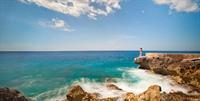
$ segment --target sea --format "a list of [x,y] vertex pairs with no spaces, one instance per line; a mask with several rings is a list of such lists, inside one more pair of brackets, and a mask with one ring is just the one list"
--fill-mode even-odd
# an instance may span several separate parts
[[[173,80],[166,76],[161,76],[145,70],[138,69],[138,65],[134,63],[133,59],[139,56],[139,51],[2,51],[0,54],[0,87],[7,87],[16,89],[23,93],[27,97],[36,101],[61,101],[65,99],[67,92],[72,85],[79,85],[86,91],[92,93],[96,92],[101,94],[101,98],[121,96],[127,92],[133,92],[137,94],[141,93],[147,89],[151,85],[157,84],[161,86],[163,92],[167,92],[178,91],[187,92],[186,88],[176,84]],[[154,52],[159,53],[196,53],[200,54],[200,52],[178,51],[147,51],[143,53],[150,53]],[[111,83],[116,85],[124,91],[111,90],[106,87],[107,83]]]

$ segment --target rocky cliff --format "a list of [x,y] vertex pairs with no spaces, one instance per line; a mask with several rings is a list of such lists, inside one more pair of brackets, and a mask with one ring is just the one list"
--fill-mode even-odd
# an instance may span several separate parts
[[170,75],[177,83],[181,84],[185,84],[192,88],[194,92],[194,90],[200,92],[200,54],[167,54],[153,53],[149,53],[144,56],[136,58],[135,59],[135,63],[140,64],[140,67],[138,68],[146,69],[150,70],[156,73],[164,75]]

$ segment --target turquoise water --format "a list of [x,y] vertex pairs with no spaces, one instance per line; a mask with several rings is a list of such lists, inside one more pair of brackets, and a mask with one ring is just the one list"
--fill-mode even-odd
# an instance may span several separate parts
[[31,97],[46,91],[61,87],[66,84],[70,84],[73,80],[85,77],[85,78],[89,78],[99,80],[103,80],[109,77],[121,77],[121,72],[116,70],[116,68],[121,67],[137,67],[133,62],[133,58],[138,54],[134,52],[0,52],[0,86],[6,86],[16,88],[25,93],[26,95]]
[[[133,63],[133,59],[138,56],[139,53],[136,51],[89,51],[81,52],[78,51],[74,52],[0,52],[0,87],[9,87],[17,89],[24,93],[27,97],[34,98],[37,100],[41,100],[41,101],[47,97],[54,95],[54,94],[59,95],[65,95],[67,87],[71,85],[74,81],[79,80],[79,81],[84,78],[88,80],[92,80],[96,82],[104,82],[108,78],[122,78],[128,73],[124,73],[123,69],[135,68],[138,66]],[[140,79],[135,76],[134,78],[126,78],[131,80],[131,82],[139,82]],[[192,53],[191,51],[186,53]],[[198,51],[193,53],[199,53]]]

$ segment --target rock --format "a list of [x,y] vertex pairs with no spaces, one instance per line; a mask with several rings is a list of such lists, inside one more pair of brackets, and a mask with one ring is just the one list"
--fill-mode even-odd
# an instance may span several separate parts
[[[138,95],[136,95],[131,92],[126,93],[122,100],[125,101],[200,101],[200,96],[196,95],[187,95],[181,92],[165,93],[161,93],[161,87],[157,85],[152,85],[144,92]],[[85,91],[78,85],[74,86],[72,86],[67,95],[67,101],[117,101],[120,99],[117,97],[113,97],[103,98],[101,99],[99,98],[100,94],[98,93],[89,93]]]
[[122,90],[122,89],[113,84],[107,84],[106,87],[112,90]]
[[128,92],[125,96],[124,101],[138,101],[138,99],[136,95],[131,92]]
[[[97,99],[92,101],[118,101],[118,97],[109,97],[109,98]],[[90,101],[91,101],[91,100],[90,99]]]
[[82,99],[83,98],[88,95],[79,85],[75,85],[77,86],[72,86],[69,91],[69,92],[66,96],[68,101],[81,101]]
[[161,87],[157,85],[153,85],[149,87],[146,91],[141,94],[139,94],[138,99],[138,101],[160,101],[160,95]]
[[72,86],[68,92],[66,96],[67,100],[68,101],[117,101],[118,98],[116,97],[112,97],[100,99],[98,97],[101,95],[98,93],[90,93],[86,92],[78,85],[74,86]]
[[0,88],[0,101],[31,101],[31,100],[26,98],[18,91],[14,89],[6,88]]
[[116,83],[117,82],[116,78],[105,78],[105,82],[110,83]]
[[153,68],[153,71],[159,74],[165,75],[169,75],[169,71],[168,73],[167,69],[163,68]]
[[182,78],[179,76],[171,76],[173,80],[174,80],[178,83],[181,84],[182,82]]
[[101,96],[100,95],[99,93],[90,93],[89,96],[90,94],[91,98],[94,98],[96,99]]
[[150,54],[146,54],[146,56],[136,58],[135,61],[135,63],[140,64],[140,68],[143,69],[147,69],[159,74],[166,75],[170,75],[176,82],[180,84],[184,84],[190,86],[200,92],[200,54],[170,54],[152,53],[148,53]]
[[124,98],[124,101],[160,101],[161,97],[160,95],[161,87],[157,85],[153,85],[151,86],[144,92],[138,95],[136,95],[130,92],[127,93]]
[[191,95],[187,95],[181,92],[177,92],[171,93],[168,94],[164,92],[165,93],[161,93],[161,101],[200,101],[200,96]]

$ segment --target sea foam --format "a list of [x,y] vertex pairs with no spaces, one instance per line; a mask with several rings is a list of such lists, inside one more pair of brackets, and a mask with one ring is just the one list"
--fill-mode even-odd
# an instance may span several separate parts
[[138,94],[143,92],[148,89],[149,86],[153,85],[157,85],[161,86],[163,92],[168,92],[166,93],[172,92],[181,91],[185,93],[187,93],[187,89],[184,87],[179,85],[168,76],[164,76],[152,73],[152,72],[146,70],[138,69],[119,69],[125,72],[123,73],[127,73],[128,76],[125,76],[121,79],[126,79],[128,77],[132,78],[136,78],[140,79],[138,81],[133,83],[129,82],[120,82],[116,83],[116,85],[126,91],[130,91],[135,93]]
[[65,96],[67,92],[68,86],[67,84],[66,86],[62,87],[52,90],[47,91],[35,96],[30,99],[33,99],[35,101],[64,101],[65,100]]
[[125,68],[127,69],[118,69],[123,72],[122,78],[115,78],[115,82],[110,82],[113,84],[117,86],[122,89],[122,91],[118,90],[111,90],[105,86],[109,83],[107,82],[95,82],[95,81],[84,78],[83,78],[80,80],[75,82],[75,84],[77,84],[81,86],[84,90],[90,93],[94,93],[96,92],[101,94],[101,98],[111,97],[115,97],[120,96],[126,93],[127,92],[132,92],[136,94],[139,94],[143,92],[148,89],[149,86],[153,85],[157,85],[161,86],[162,90],[162,92],[167,92],[167,93],[171,92],[175,92],[180,91],[186,93],[187,93],[187,89],[184,87],[179,85],[167,76],[158,75],[148,71],[139,69],[130,69]]
[[[119,68],[118,70],[123,72],[122,77],[120,78],[112,78],[114,82],[110,82],[104,81],[106,82],[101,82],[96,80],[85,78],[80,78],[79,80],[75,80],[72,84],[73,85],[80,85],[86,92],[91,93],[99,93],[100,95],[99,99],[100,98],[113,97],[121,97],[128,92],[132,92],[136,94],[139,94],[143,92],[148,89],[149,86],[153,85],[157,85],[161,86],[162,90],[162,92],[168,92],[166,93],[180,91],[187,93],[187,89],[177,84],[167,76],[164,76],[156,74],[153,73],[145,70],[131,68]],[[40,101],[63,101],[67,92],[68,86],[57,89],[43,93],[35,97],[36,100]],[[123,90],[112,90],[106,87],[107,84],[111,84],[110,83],[115,85],[122,89]]]

